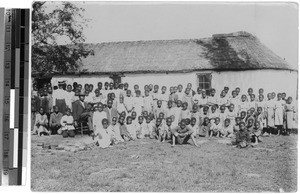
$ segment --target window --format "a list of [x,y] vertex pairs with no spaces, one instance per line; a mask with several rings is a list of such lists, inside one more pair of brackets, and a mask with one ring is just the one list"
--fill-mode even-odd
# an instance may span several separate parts
[[199,84],[200,89],[204,89],[207,90],[211,89],[211,73],[204,73],[202,74],[198,74],[198,78]]

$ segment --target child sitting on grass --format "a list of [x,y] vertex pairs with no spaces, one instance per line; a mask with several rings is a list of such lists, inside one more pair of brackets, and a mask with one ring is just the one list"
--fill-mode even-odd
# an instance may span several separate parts
[[192,135],[193,133],[192,129],[191,129],[188,127],[186,125],[184,120],[181,120],[180,124],[172,130],[172,147],[174,147],[176,142],[181,145],[181,144],[186,143],[189,139],[193,139],[192,140],[195,145],[195,146],[199,147],[195,140],[194,136]]
[[145,125],[144,121],[144,117],[143,116],[139,116],[138,119],[138,123],[135,125],[137,137],[139,139],[143,139],[145,137],[144,130],[143,130]]
[[248,119],[247,126],[246,127],[249,133],[252,133],[253,129],[254,125],[253,127],[254,123],[254,119],[253,118],[249,118],[251,119]]
[[124,140],[121,136],[120,131],[120,125],[121,124],[117,123],[117,119],[118,118],[114,117],[113,116],[111,126],[113,134],[113,136],[115,140],[114,144],[115,143],[116,144],[120,142],[124,142]]
[[119,119],[120,129],[120,134],[124,141],[129,141],[134,139],[131,137],[129,132],[128,132],[126,124],[124,124],[124,122],[125,118],[122,116],[121,115]]
[[222,132],[225,132],[220,134],[224,137],[228,137],[231,138],[235,137],[234,131],[233,129],[233,125],[231,124],[231,120],[229,118],[225,119],[225,120]]
[[150,135],[150,139],[157,139],[158,141],[159,142],[160,142],[162,133],[161,129],[162,125],[162,119],[158,117],[156,120],[156,121],[153,127],[152,132]]
[[146,137],[150,138],[150,134],[152,133],[154,125],[153,121],[151,120],[151,116],[147,116],[146,118],[146,122],[144,126],[142,134],[143,132],[144,136],[145,137]]
[[35,122],[34,126],[33,135],[38,134],[38,136],[44,135],[45,134],[50,135],[50,131],[46,128],[48,128],[48,120],[47,116],[44,111],[44,108],[41,107],[39,111],[40,112],[36,114]]
[[[159,121],[160,120],[163,118],[159,118],[157,119],[160,124],[158,123],[157,123],[155,127],[158,132],[158,142],[165,142],[166,139],[168,135],[168,127],[166,123],[166,122]],[[169,119],[171,119],[170,117]]]
[[240,129],[237,133],[236,135],[236,139],[235,144],[236,144],[238,148],[243,148],[247,147],[250,143],[251,140],[250,137],[249,133],[246,127],[244,122],[240,122],[239,125]]
[[108,119],[104,118],[101,123],[102,123],[102,127],[97,127],[94,133],[95,133],[96,142],[100,148],[105,148],[109,147],[112,142],[111,130],[110,132],[108,128],[109,127],[108,123]]
[[199,134],[199,125],[197,125],[197,122],[195,117],[192,117],[190,121],[190,126],[193,131],[194,138],[195,137]]
[[206,117],[202,120],[204,120],[202,124],[200,125],[199,136],[204,137],[209,137],[209,132],[211,125],[208,117]]
[[222,129],[222,122],[221,124],[220,119],[221,118],[217,117],[213,120],[215,121],[211,123],[211,128],[210,126],[209,133],[210,133],[209,137],[216,136],[216,137],[220,137],[220,132]]
[[252,138],[254,143],[251,145],[257,145],[260,141],[261,143],[261,139],[262,129],[260,125],[260,122],[258,121],[256,121],[253,128],[251,135]]
[[129,116],[128,115],[127,120],[126,126],[128,133],[129,131],[129,136],[133,139],[131,140],[136,139],[137,139],[136,130],[136,128],[134,124],[132,124],[132,118],[133,117]]
[[233,125],[233,130],[235,134],[240,130],[239,125],[239,124],[241,121],[240,117],[236,117],[235,120],[235,125]]

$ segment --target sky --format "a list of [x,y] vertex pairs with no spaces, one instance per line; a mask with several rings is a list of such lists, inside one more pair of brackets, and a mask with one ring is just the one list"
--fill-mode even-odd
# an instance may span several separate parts
[[[84,17],[90,19],[89,26],[83,30],[86,37],[86,43],[94,43],[118,41],[157,40],[184,39],[189,39],[210,37],[214,34],[223,33],[229,33],[239,31],[246,31],[258,37],[262,43],[263,43],[278,55],[286,60],[292,65],[298,65],[298,5],[295,3],[212,3],[188,2],[157,2],[153,3],[141,2],[128,3],[122,2],[81,2],[76,5],[85,9]],[[56,1],[54,4],[60,3]]]

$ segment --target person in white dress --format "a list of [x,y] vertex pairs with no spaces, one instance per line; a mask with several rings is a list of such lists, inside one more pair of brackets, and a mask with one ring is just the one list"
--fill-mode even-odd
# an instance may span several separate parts
[[104,118],[101,121],[101,126],[95,126],[97,127],[95,131],[95,139],[97,143],[100,148],[106,148],[108,147],[112,144],[113,140],[112,135],[111,128],[109,128],[108,119]]
[[275,102],[275,125],[278,131],[278,132],[277,136],[278,135],[282,134],[283,128],[283,118],[284,113],[285,101],[282,100],[282,96],[281,93],[278,93],[277,96],[277,100]]

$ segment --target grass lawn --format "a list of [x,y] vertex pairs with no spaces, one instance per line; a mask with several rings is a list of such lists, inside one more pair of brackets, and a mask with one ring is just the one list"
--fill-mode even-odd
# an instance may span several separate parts
[[[172,148],[169,143],[158,143],[154,140],[139,140],[116,145],[111,148],[101,149],[97,147],[93,149],[75,152],[47,149],[37,145],[42,142],[48,142],[55,143],[67,141],[60,136],[55,135],[50,137],[42,137],[32,136],[31,165],[31,181],[32,191],[106,191],[121,192],[125,191],[140,192],[252,192],[278,192],[282,189],[287,192],[295,192],[297,188],[297,135],[264,137],[263,142],[254,148],[239,149],[226,145],[215,138],[210,139],[200,138],[196,139],[202,145],[198,148],[192,145],[183,145]],[[78,141],[82,138],[78,136],[73,141]]]

